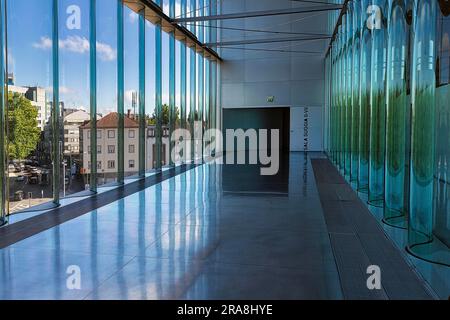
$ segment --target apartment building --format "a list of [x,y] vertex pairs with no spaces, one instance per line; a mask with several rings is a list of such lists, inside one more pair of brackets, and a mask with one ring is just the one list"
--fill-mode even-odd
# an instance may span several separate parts
[[7,89],[11,92],[18,93],[23,95],[29,100],[30,100],[32,105],[37,108],[38,112],[37,121],[38,127],[43,131],[45,130],[45,126],[48,121],[50,117],[50,106],[47,102],[46,93],[46,89],[39,87],[31,87],[23,86],[9,85]]
[[[98,174],[108,178],[116,175],[118,171],[117,160],[118,162],[118,129],[119,113],[113,112],[98,120],[97,123],[97,170]],[[124,159],[124,171],[126,176],[136,174],[139,170],[139,123],[135,120],[133,115],[129,114],[125,117],[125,127],[124,144],[125,148]],[[85,124],[79,127],[80,133],[80,152],[83,154],[82,169],[83,174],[90,174],[91,162],[92,141],[91,136],[91,127],[90,122],[86,122]],[[146,169],[150,170],[155,167],[156,151],[155,146],[156,142],[154,126],[148,126],[146,130]],[[163,131],[163,140],[162,153],[163,165],[167,165],[170,159],[169,144],[169,131],[166,127]]]

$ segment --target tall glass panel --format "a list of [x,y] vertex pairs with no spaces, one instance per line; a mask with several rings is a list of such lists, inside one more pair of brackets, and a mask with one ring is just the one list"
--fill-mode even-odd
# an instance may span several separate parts
[[155,67],[156,58],[155,43],[155,25],[149,22],[145,22],[145,54],[146,58],[145,69],[145,82],[146,90],[145,101],[146,99],[145,110],[147,124],[146,143],[146,171],[152,171],[156,166],[156,113],[155,104],[156,100],[155,89],[156,72]]
[[188,162],[192,159],[191,150],[192,139],[191,138],[192,133],[191,118],[191,110],[192,112],[191,103],[191,90],[192,92],[191,85],[192,78],[191,71],[191,50],[186,44],[186,95],[185,93],[186,99],[186,127],[187,132],[189,132],[189,136],[185,140],[185,149],[184,162]]
[[119,161],[119,120],[118,103],[119,99],[118,94],[118,50],[118,9],[119,1],[103,0],[97,0],[97,114],[97,143],[93,141],[90,127],[83,128],[84,139],[86,146],[84,149],[86,153],[97,152],[97,168],[98,182],[99,186],[114,183],[118,181]]
[[73,1],[69,0],[59,0],[59,25],[60,47],[59,57],[60,89],[61,118],[59,124],[60,139],[59,143],[62,151],[60,167],[61,174],[60,181],[60,195],[64,197],[85,190],[90,183],[89,178],[91,159],[89,154],[84,155],[83,142],[80,127],[90,127],[90,9],[90,4],[88,0]]
[[195,147],[195,123],[198,118],[197,105],[197,74],[196,47],[191,47],[190,50],[190,60],[189,58],[190,66],[189,70],[190,78],[190,111],[188,119],[191,135],[191,144],[190,160],[192,161],[196,158],[195,152],[196,148]]
[[347,98],[346,94],[347,74],[347,44],[346,42],[347,38],[346,34],[347,26],[347,13],[342,18],[340,42],[341,47],[340,52],[340,78],[341,82],[340,91],[340,128],[339,132],[340,144],[340,151],[339,166],[342,172],[345,176],[346,172],[345,170],[346,154],[346,135],[347,129],[346,114]]
[[[154,161],[156,170],[161,170],[163,164],[162,155],[163,124],[162,113],[163,76],[162,69],[162,27],[160,24],[156,24],[155,27],[155,119],[155,136]],[[159,5],[161,5],[161,0],[154,0]]]
[[204,120],[203,122],[204,111],[204,59],[201,54],[197,54],[197,97],[198,101],[197,106],[197,113],[195,121],[196,122],[195,127],[195,159],[199,159],[202,158],[202,146],[203,142],[202,139],[204,128]]
[[[59,143],[61,139],[57,132],[53,134],[55,128],[59,128],[59,107],[53,108],[54,102],[58,100],[58,92],[53,90],[55,82],[54,76],[58,69],[54,67],[57,60],[58,44],[52,40],[57,36],[58,26],[57,1],[51,0],[9,0],[5,3],[7,7],[8,71],[8,113],[7,136],[9,201],[8,213],[12,214],[54,201],[58,204],[59,196]],[[53,126],[51,115],[53,110],[58,117],[55,122],[57,126]],[[53,162],[58,165],[53,166]]]
[[161,158],[161,165],[164,166],[169,165],[170,157],[170,147],[169,138],[170,126],[171,106],[171,102],[170,83],[172,79],[171,77],[170,68],[171,57],[170,48],[170,35],[165,32],[162,32],[161,60],[161,64],[162,88],[162,107],[161,111],[162,133]]
[[[371,76],[372,37],[371,31],[368,27],[365,19],[361,19],[360,23],[361,39],[360,78],[360,93],[359,97],[360,101],[359,143],[359,162],[358,185],[358,191],[363,192],[368,192],[369,170],[370,122],[370,100]],[[361,0],[361,12],[366,12],[370,2],[369,0]]]
[[407,128],[409,100],[407,94],[407,81],[408,55],[409,28],[407,22],[407,1],[397,1],[390,4],[388,20],[388,38],[387,97],[386,122],[386,156],[385,189],[385,201],[384,220],[388,223],[393,224],[402,223],[406,215],[405,200],[405,185]]
[[440,39],[439,54],[438,58],[439,64],[439,70],[437,96],[438,112],[437,123],[436,178],[436,192],[435,196],[436,206],[436,216],[435,235],[450,248],[450,149],[450,107],[449,103],[450,99],[450,2],[440,1],[440,14],[438,20]]
[[7,117],[7,100],[8,102],[7,80],[5,77],[7,74],[7,68],[6,61],[7,63],[6,32],[6,1],[2,0],[0,3],[0,86],[1,84],[0,93],[0,167],[0,226],[1,226],[7,223],[7,216],[8,212],[7,207],[8,201],[7,197],[8,193],[7,189],[8,183],[8,169],[7,152],[6,148],[7,144],[7,133],[6,129]]
[[[168,156],[171,167],[175,165],[174,160],[171,156],[173,150],[175,146],[171,139],[175,130],[177,126],[177,111],[178,109],[176,104],[177,100],[176,97],[177,79],[177,70],[179,73],[179,69],[176,68],[176,57],[177,59],[176,50],[176,42],[174,32],[169,33],[169,110],[169,125],[168,146]],[[175,17],[175,0],[169,0],[169,14],[171,17]]]
[[148,126],[146,114],[146,31],[145,8],[140,10],[139,15],[139,72],[139,116],[138,120],[139,124],[139,176],[144,178],[146,171],[146,153],[147,131],[147,126]]
[[[195,45],[190,48],[190,67],[189,71],[190,75],[190,112],[188,120],[190,126],[191,138],[191,145],[190,160],[194,160],[196,156],[195,151],[195,122],[198,117],[197,107],[198,107],[197,103],[198,99],[197,94],[197,56],[196,49]],[[189,7],[189,16],[193,17],[197,17],[197,7],[196,0],[190,0]],[[195,22],[191,27],[190,31],[197,35],[197,28]]]
[[[187,129],[187,88],[187,50],[186,43],[182,41],[179,46],[180,46],[180,105],[180,127],[183,129]],[[186,0],[181,0],[180,11],[183,17],[186,13],[187,8],[186,5]]]
[[382,207],[384,199],[385,145],[386,131],[385,127],[386,121],[386,78],[387,56],[387,27],[386,20],[388,9],[387,0],[376,0],[372,2],[376,9],[374,15],[379,15],[372,30],[372,58],[370,108],[370,149],[369,172],[369,195],[368,200],[369,204]]
[[337,96],[336,109],[336,163],[339,169],[341,168],[342,160],[341,162],[342,156],[342,118],[341,114],[342,106],[342,24],[338,28],[338,33],[336,41],[337,41],[337,51],[336,64],[337,68],[336,77],[336,92]]
[[410,197],[409,236],[409,247],[432,241],[433,218],[433,202],[436,134],[435,133],[435,113],[436,103],[435,99],[436,77],[435,73],[437,1],[431,0],[417,0],[415,7],[415,11],[413,15],[414,41],[413,66],[412,75],[413,79],[412,92],[412,123]]
[[[97,0],[91,0],[89,6],[89,27],[90,31],[89,40],[89,53],[90,59],[89,72],[90,94],[89,108],[90,116],[88,127],[90,127],[90,138],[94,141],[98,140],[97,133],[97,74]],[[91,163],[85,163],[88,161],[89,157],[85,149],[85,133],[82,129],[83,126],[80,126],[80,153],[82,156],[82,161],[83,165],[82,174],[88,177],[84,179],[88,182],[90,191],[94,193],[98,193],[98,185],[97,154],[96,152],[91,152],[90,159]]]
[[349,1],[347,5],[347,13],[345,17],[346,21],[346,34],[345,73],[345,133],[344,131],[345,139],[345,175],[348,176],[349,182],[351,179],[351,157],[352,111],[352,93],[351,93],[353,82],[352,68],[353,64],[353,39],[352,35],[353,29],[353,1]]
[[125,5],[124,10],[124,92],[125,92],[124,107],[124,177],[137,176],[139,172],[140,162],[139,153],[140,155],[140,144],[139,140],[140,134],[140,114],[139,75],[140,71],[139,42],[139,13],[133,11]]
[[332,101],[331,110],[332,108],[331,115],[331,138],[332,160],[335,165],[337,162],[336,150],[337,132],[336,127],[337,129],[336,109],[337,111],[337,70],[337,38],[332,45]]
[[352,69],[351,73],[353,77],[351,89],[351,133],[351,176],[350,174],[351,181],[358,181],[359,163],[359,132],[360,110],[360,101],[359,97],[360,93],[360,55],[361,51],[360,36],[360,29],[361,13],[360,0],[355,0],[353,5],[352,24],[353,27],[352,32],[353,41],[352,54],[353,61],[352,62]]
[[124,6],[122,0],[117,0],[117,41],[117,103],[118,125],[118,144],[117,173],[117,181],[120,185],[124,182],[125,172],[125,86],[124,43]]

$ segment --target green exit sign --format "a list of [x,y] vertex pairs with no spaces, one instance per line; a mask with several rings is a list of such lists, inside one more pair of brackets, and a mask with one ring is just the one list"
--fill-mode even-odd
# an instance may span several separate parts
[[267,98],[267,102],[270,103],[274,103],[275,99],[275,96],[268,96]]

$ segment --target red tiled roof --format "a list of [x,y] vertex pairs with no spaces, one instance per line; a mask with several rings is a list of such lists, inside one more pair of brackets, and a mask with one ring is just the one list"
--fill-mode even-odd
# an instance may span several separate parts
[[[97,121],[97,128],[100,129],[118,128],[119,118],[119,114],[116,112],[112,112],[107,115],[101,119]],[[125,128],[139,128],[139,124],[134,120],[125,115],[124,120]],[[85,125],[81,126],[81,129],[90,129],[91,127],[90,122],[87,122]]]

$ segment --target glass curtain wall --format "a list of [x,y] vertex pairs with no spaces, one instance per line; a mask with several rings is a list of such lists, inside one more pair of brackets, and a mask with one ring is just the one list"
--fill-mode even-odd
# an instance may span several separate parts
[[[126,177],[139,176],[170,163],[170,135],[178,126],[193,130],[194,121],[199,120],[201,133],[207,128],[217,126],[217,61],[205,61],[203,49],[197,51],[190,40],[187,50],[186,40],[175,34],[172,28],[163,31],[161,25],[148,22],[145,9],[136,13],[136,8],[120,0],[0,0],[0,66],[3,70],[2,102],[0,116],[0,129],[4,134],[0,146],[1,179],[0,198],[0,225],[9,214],[31,210],[40,210],[60,205],[60,200],[66,197],[81,196],[98,191],[97,187],[124,183]],[[172,17],[217,14],[217,1],[202,1],[169,0],[164,2],[164,11]],[[211,27],[216,21],[200,26],[186,24],[202,40],[217,41],[217,30]],[[202,142],[199,141],[197,157],[201,158]]]
[[[450,123],[449,98],[450,68],[449,21],[450,7],[447,1],[429,0],[379,1],[372,2],[363,0],[353,2],[353,42],[351,50],[344,42],[343,32],[348,26],[348,19],[342,19],[327,58],[327,78],[326,98],[329,117],[326,131],[330,133],[328,145],[330,159],[343,174],[347,174],[346,141],[348,127],[351,121],[351,162],[350,173],[358,172],[357,191],[369,191],[369,203],[382,207],[385,223],[404,230],[408,242],[407,251],[423,260],[450,266],[450,232],[449,227],[450,215],[448,179],[449,173]],[[342,76],[343,72],[349,72],[347,56],[352,51],[352,80],[348,74]],[[342,111],[351,106],[351,120]],[[352,12],[351,5],[346,14]],[[347,101],[351,92],[351,102]],[[359,18],[358,9],[363,15]]]

